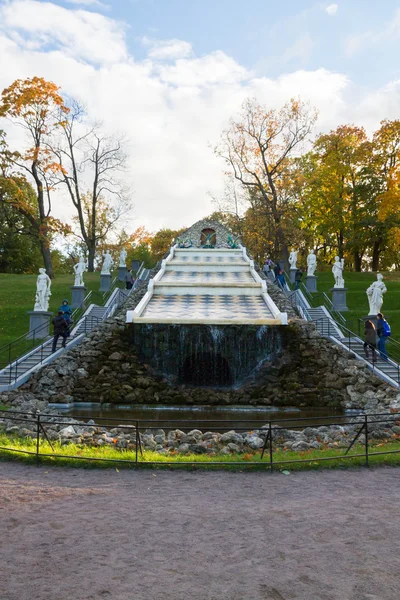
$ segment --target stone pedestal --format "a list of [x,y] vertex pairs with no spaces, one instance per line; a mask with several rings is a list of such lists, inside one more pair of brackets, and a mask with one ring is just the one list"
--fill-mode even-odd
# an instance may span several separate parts
[[83,305],[84,299],[86,295],[86,291],[87,291],[85,286],[71,286],[72,294],[71,308],[75,309],[80,307],[85,308]]
[[111,286],[111,281],[112,275],[110,274],[101,274],[100,277],[100,290],[101,292],[105,292],[109,290]]
[[127,268],[126,266],[124,267],[119,266],[118,271],[118,276],[117,276],[119,281],[125,281],[126,271],[127,273]]
[[313,276],[307,275],[305,281],[306,289],[310,292],[317,292],[317,276],[311,275]]
[[26,311],[30,318],[29,332],[26,339],[35,339],[40,340],[48,336],[50,332],[50,321],[53,315],[53,312],[41,311]]
[[297,269],[295,268],[290,268],[289,274],[290,276],[290,281],[291,283],[295,283],[295,277]]
[[332,298],[333,308],[340,312],[344,312],[349,310],[346,304],[346,293],[348,288],[336,288],[334,287],[330,289],[332,294]]

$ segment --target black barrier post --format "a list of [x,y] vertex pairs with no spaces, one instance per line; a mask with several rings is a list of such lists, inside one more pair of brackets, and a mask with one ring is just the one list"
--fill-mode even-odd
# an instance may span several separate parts
[[136,466],[138,463],[138,440],[139,432],[138,425],[138,421],[135,421],[136,434],[135,438],[135,454],[136,452],[135,462]]
[[366,463],[367,468],[369,465],[369,453],[368,426],[368,416],[366,413],[365,417],[365,421],[364,425],[365,429],[365,447]]
[[273,460],[272,441],[272,425],[270,420],[269,425],[269,444],[270,462],[270,471],[272,474],[273,470]]
[[40,425],[41,427],[40,420],[40,411],[37,411],[36,414],[37,418],[37,422],[36,441],[36,464],[39,465],[39,454],[40,434]]

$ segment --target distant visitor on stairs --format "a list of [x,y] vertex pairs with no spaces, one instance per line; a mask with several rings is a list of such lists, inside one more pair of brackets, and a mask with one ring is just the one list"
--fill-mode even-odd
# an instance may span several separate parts
[[66,322],[62,311],[58,311],[58,315],[53,318],[52,322],[54,329],[54,334],[52,348],[53,354],[56,350],[57,344],[59,337],[62,337],[62,347],[65,348],[66,344],[67,332],[68,326]]

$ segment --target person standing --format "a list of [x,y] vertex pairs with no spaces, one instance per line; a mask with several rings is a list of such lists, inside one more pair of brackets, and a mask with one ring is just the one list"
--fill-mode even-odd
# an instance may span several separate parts
[[303,273],[303,271],[299,268],[297,268],[295,275],[295,290],[299,289]]
[[377,315],[377,326],[378,344],[378,348],[380,355],[383,360],[388,361],[388,358],[386,348],[386,338],[391,335],[391,331],[390,326],[384,317],[382,313],[378,312]]
[[277,277],[279,284],[282,289],[285,289],[286,285],[285,277],[284,273],[282,269],[279,269],[279,273]]
[[129,268],[125,275],[125,277],[126,289],[128,290],[132,289],[133,285],[133,277],[132,273],[130,269]]
[[66,336],[69,337],[70,333],[70,326],[72,321],[71,319],[72,313],[72,309],[69,305],[67,299],[64,299],[61,306],[60,305],[59,311],[62,312],[64,318],[67,324]]
[[366,359],[369,359],[369,349],[372,353],[372,362],[375,363],[376,361],[376,330],[374,325],[371,320],[366,320],[364,324],[364,345],[363,345]]
[[56,348],[59,337],[62,337],[62,347],[65,348],[66,344],[67,332],[68,326],[66,322],[62,311],[60,309],[57,316],[53,318],[52,322],[54,329],[54,334],[52,348],[53,354],[56,350]]

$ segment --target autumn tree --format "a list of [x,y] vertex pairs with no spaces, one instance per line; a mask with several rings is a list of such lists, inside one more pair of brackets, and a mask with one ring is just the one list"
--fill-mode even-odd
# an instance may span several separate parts
[[26,205],[21,194],[21,204],[18,206],[18,195],[14,195],[14,208],[21,210],[21,214],[31,222],[32,226],[37,232],[45,268],[50,277],[54,276],[52,264],[50,245],[52,233],[63,229],[63,224],[51,216],[51,186],[49,182],[49,175],[60,170],[60,164],[54,161],[51,153],[48,149],[46,143],[60,126],[68,111],[60,94],[58,86],[39,77],[35,77],[31,79],[17,80],[2,92],[0,107],[0,116],[6,118],[17,126],[21,127],[27,134],[30,141],[27,149],[23,151],[11,151],[6,145],[4,135],[0,146],[1,154],[2,176],[11,179],[20,180],[24,177],[32,180],[35,190],[36,197],[35,206]]
[[186,227],[178,230],[172,230],[168,228],[163,228],[155,233],[151,241],[151,248],[152,256],[155,262],[157,262],[162,259],[165,254],[168,250],[173,244],[177,236],[178,236],[186,230]]
[[139,226],[129,237],[126,249],[128,250],[128,254],[127,258],[128,264],[131,264],[134,260],[144,264],[145,269],[154,267],[157,262],[152,255],[151,250],[151,245],[154,234],[150,232],[143,226]]
[[84,122],[86,117],[84,109],[77,102],[72,102],[68,115],[61,121],[62,132],[58,139],[49,143],[49,148],[62,168],[54,176],[54,185],[63,185],[76,210],[76,217],[74,221],[79,227],[79,236],[83,241],[87,249],[89,271],[93,271],[96,251],[98,244],[104,242],[108,234],[115,229],[122,216],[130,212],[132,206],[128,196],[128,191],[118,176],[125,169],[126,155],[124,148],[124,136],[108,136],[103,133],[99,124],[87,127]]
[[316,119],[316,111],[306,103],[293,99],[279,110],[269,109],[260,105],[253,99],[247,99],[242,106],[242,111],[238,120],[231,120],[229,129],[223,132],[220,145],[215,150],[218,156],[222,157],[227,165],[230,173],[245,187],[256,192],[264,213],[274,223],[274,256],[282,255],[286,261],[288,257],[288,240],[284,229],[283,222],[295,200],[286,181],[291,177],[292,160],[301,150],[311,131]]
[[391,144],[395,142],[393,138],[394,128],[390,126],[385,134],[380,130],[382,138],[377,131],[372,140],[368,139],[364,129],[353,125],[343,125],[328,133],[318,136],[313,145],[313,149],[298,160],[301,173],[298,195],[301,208],[300,226],[307,235],[313,235],[313,246],[322,249],[326,260],[333,260],[333,255],[345,256],[356,271],[361,271],[363,258],[366,264],[371,264],[373,270],[377,271],[381,254],[390,244],[390,230],[395,222],[395,212],[384,208],[389,207],[394,173],[391,163],[396,161]]
[[[373,249],[373,263],[377,265],[380,255],[389,246],[398,251],[400,247],[400,120],[383,120],[372,138],[375,176],[379,181],[379,192],[377,197],[378,221],[383,235],[375,237]],[[384,234],[388,232],[386,241]]]

